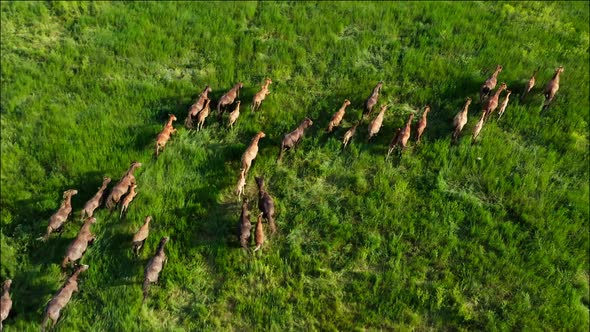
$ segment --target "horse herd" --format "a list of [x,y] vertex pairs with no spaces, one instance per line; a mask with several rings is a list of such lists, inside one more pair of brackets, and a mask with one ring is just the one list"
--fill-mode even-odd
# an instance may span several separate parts
[[[104,200],[105,192],[111,181],[110,177],[104,177],[102,184],[94,196],[84,204],[79,218],[84,221],[76,237],[67,249],[61,266],[64,270],[74,263],[74,271],[46,306],[41,327],[44,332],[48,322],[52,320],[51,328],[54,328],[60,316],[60,312],[69,301],[74,292],[78,291],[78,276],[88,269],[88,265],[77,264],[89,246],[96,240],[96,236],[92,234],[90,228],[97,221],[93,216],[96,209],[103,203],[111,211],[120,205],[120,219],[124,216],[130,204],[137,194],[137,186],[134,172],[143,164],[135,161],[129,167]],[[480,102],[482,106],[482,112],[472,134],[472,145],[476,141],[486,120],[493,114],[499,105],[498,118],[502,117],[508,104],[511,92],[505,83],[501,83],[499,88],[492,93],[497,84],[497,78],[503,67],[499,64],[493,73],[480,88]],[[255,245],[253,252],[260,250],[265,241],[264,220],[268,222],[272,235],[277,231],[273,198],[266,189],[263,176],[255,177],[258,188],[258,207],[260,212],[257,216],[254,233]],[[155,253],[145,266],[143,288],[143,303],[147,299],[149,285],[157,281],[167,259],[164,249],[170,237],[164,236],[160,240]],[[79,192],[73,188],[63,193],[63,200],[58,210],[50,217],[46,232],[39,240],[47,241],[53,232],[61,232],[72,211],[71,198]],[[194,119],[197,120],[196,130],[204,128],[206,118],[210,115],[210,99],[208,95],[212,90],[207,85],[197,99],[190,107],[184,124],[189,129],[194,129]],[[265,133],[261,131],[254,136],[241,158],[241,167],[235,192],[239,200],[244,192],[247,174],[258,152],[259,140],[265,137]],[[240,101],[236,100],[243,85],[240,81],[220,98],[217,104],[217,117],[220,122],[227,107],[234,106],[227,119],[228,128],[233,126],[240,116]],[[363,119],[370,117],[378,101],[383,82],[379,82],[364,103],[364,109],[360,119],[345,132],[342,143],[343,149],[350,143]],[[244,197],[237,229],[237,239],[241,247],[250,252],[252,225],[248,208],[248,199]],[[295,147],[301,140],[306,129],[313,125],[313,121],[306,117],[296,129],[285,135],[281,143],[277,162],[281,162],[284,152]],[[397,129],[389,145],[387,159],[396,148],[402,153],[409,141],[414,114],[410,114],[405,126]],[[156,137],[155,156],[157,158],[176,129],[172,126],[177,117],[171,114],[164,127]],[[149,234],[149,227],[152,217],[147,215],[144,223],[134,235],[130,245],[134,255],[138,256]],[[467,120],[468,110],[472,100],[468,97],[465,104],[453,119],[452,143],[456,143]],[[0,299],[0,330],[12,307],[12,301],[9,294],[12,280],[8,279],[3,282],[3,293]],[[549,106],[559,88],[560,75],[563,71],[563,67],[558,67],[543,91],[545,99],[543,109]],[[382,104],[377,115],[368,125],[368,142],[380,131],[388,105]],[[270,93],[269,87],[273,80],[267,78],[259,91],[254,96],[251,106],[251,113],[260,110],[261,104]],[[331,133],[340,125],[351,102],[346,98],[341,107],[331,118],[325,131]],[[416,128],[416,143],[419,143],[427,124],[427,116],[430,110],[430,106],[425,106]],[[521,96],[521,101],[533,89],[538,68],[527,82]],[[499,104],[499,98],[504,89],[507,92],[503,101]]]

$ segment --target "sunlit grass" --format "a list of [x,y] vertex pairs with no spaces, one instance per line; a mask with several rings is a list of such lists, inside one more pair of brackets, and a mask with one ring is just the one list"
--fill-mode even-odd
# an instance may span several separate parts
[[[3,325],[6,331],[38,330],[45,304],[66,279],[58,265],[79,228],[79,211],[107,174],[116,182],[134,159],[144,164],[136,173],[138,194],[124,219],[99,209],[92,230],[99,237],[81,260],[91,268],[81,277],[80,290],[62,312],[58,328],[65,331],[268,330],[580,330],[588,325],[588,233],[589,13],[588,3],[409,3],[150,2],[146,3],[67,2],[2,2],[1,197],[1,279],[12,278],[13,312]],[[275,203],[279,231],[253,256],[240,249],[235,234],[241,206],[234,192],[244,150],[258,130],[266,133],[247,179],[246,189],[253,223],[258,213],[255,176],[264,176]],[[241,114],[232,130],[218,124],[212,112],[203,131],[187,131],[182,125],[188,109],[206,85],[211,85],[213,104],[237,81],[245,82],[240,94]],[[505,67],[498,80],[514,91],[504,117],[485,124],[479,142],[471,146],[471,133],[481,111],[477,90],[498,63]],[[360,118],[365,100],[377,82],[384,81],[379,103],[390,104],[379,134],[367,144],[367,121],[360,125],[350,145],[342,151],[341,136]],[[415,123],[410,145],[402,155],[385,160],[389,141],[413,111],[418,118],[427,103],[432,109],[421,145],[414,145]],[[162,236],[172,237],[166,249],[169,260],[145,306],[141,306],[143,270]],[[63,191],[73,187],[80,191],[73,199],[74,213],[62,234],[42,243],[36,240],[59,205]],[[295,150],[286,151],[282,163],[276,164],[281,138],[307,117],[315,121]],[[559,64],[566,68],[553,107],[543,112],[541,91]],[[177,129],[158,160],[153,159],[155,138],[171,112],[178,117]],[[458,145],[450,145],[452,120],[469,96],[474,100]],[[140,257],[133,257],[130,241],[148,214],[154,217],[150,233]],[[271,93],[256,114],[250,112],[250,102],[266,77],[272,78]],[[342,122],[332,135],[325,133],[326,123],[346,98],[352,101]],[[520,103],[520,92],[535,68],[541,67],[533,93]]]

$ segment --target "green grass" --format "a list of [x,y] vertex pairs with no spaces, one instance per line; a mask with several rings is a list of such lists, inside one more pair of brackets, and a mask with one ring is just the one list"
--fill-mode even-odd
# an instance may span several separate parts
[[[1,88],[1,279],[13,278],[13,311],[4,323],[6,331],[37,331],[45,305],[66,279],[58,265],[79,228],[78,212],[108,174],[116,182],[134,159],[144,164],[136,173],[139,193],[123,222],[100,209],[93,230],[99,238],[81,260],[91,268],[81,278],[80,291],[64,309],[57,330],[105,331],[218,330],[585,330],[589,323],[589,50],[589,2],[456,3],[444,2],[361,3],[185,2],[179,3],[1,2]],[[242,153],[256,132],[266,132],[248,178],[246,193],[253,203],[256,197],[255,175],[264,175],[276,205],[279,234],[270,238],[259,255],[252,256],[239,249],[234,233],[241,207],[234,193]],[[208,83],[214,103],[237,81],[243,81],[242,113],[234,130],[219,127],[211,116],[202,132],[192,132],[181,127],[189,106]],[[498,78],[514,91],[503,119],[485,124],[479,143],[471,147],[469,135],[480,114],[478,89],[498,63],[505,67]],[[356,121],[374,84],[384,81],[380,102],[390,103],[381,132],[368,145],[366,123],[361,126],[347,151],[341,152],[339,143],[346,129]],[[388,141],[411,113],[427,104],[433,107],[421,146],[411,145],[402,157],[385,162]],[[144,266],[164,234],[172,237],[166,248],[169,261],[145,306],[141,306],[141,284]],[[68,187],[80,191],[73,199],[75,218],[66,225],[63,235],[42,243],[37,240]],[[287,152],[279,166],[275,162],[282,137],[307,116],[315,122],[296,150]],[[177,115],[177,131],[158,160],[153,159],[154,142],[169,113]],[[450,145],[452,120],[469,95],[474,101],[459,146]],[[132,257],[130,239],[148,214],[154,216],[151,233],[139,260]],[[560,64],[565,67],[557,97],[549,110],[541,111],[543,87]],[[271,92],[258,114],[250,114],[249,103],[266,76],[272,78]],[[341,127],[331,136],[322,131],[346,97],[352,101]],[[520,92],[535,68],[541,67],[534,93],[520,104]]]

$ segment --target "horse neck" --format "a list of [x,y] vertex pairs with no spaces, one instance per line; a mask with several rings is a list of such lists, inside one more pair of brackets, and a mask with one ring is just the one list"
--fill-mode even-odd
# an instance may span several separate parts
[[133,175],[134,172],[137,166],[134,165],[130,167],[130,168],[125,175],[127,176],[129,175]]
[[65,284],[64,288],[71,284],[77,285],[77,280],[79,276],[80,272],[81,274],[81,269],[77,269],[67,281],[66,286]]
[[157,249],[156,256],[160,256],[164,255],[164,251],[165,245],[167,243],[163,243],[159,244],[159,245]]
[[64,200],[62,204],[62,207],[71,206],[71,200],[72,196],[70,193]]
[[242,222],[243,223],[248,223],[250,222],[246,219],[248,215],[248,210],[246,206],[244,206],[243,205],[241,214]]
[[89,232],[90,230],[91,223],[88,221],[86,221],[83,225],[81,229],[80,233],[85,232]]
[[265,192],[265,187],[264,183],[260,183],[262,184],[259,184],[259,196],[262,197],[264,196]]
[[492,75],[493,78],[496,79],[501,69],[496,69]]
[[495,92],[494,97],[496,99],[500,98],[499,97],[499,96],[504,89],[500,88]]
[[98,194],[102,194],[106,189],[108,185],[108,183],[104,182],[103,183],[99,189]]
[[411,125],[411,121],[413,121],[409,119],[406,124],[404,131],[406,132],[410,127]]
[[464,106],[462,113],[462,114],[466,115],[468,112],[468,111],[470,104],[467,104],[467,102]]
[[379,90],[380,88],[381,87],[377,86],[373,89],[372,96],[377,96],[379,94]]

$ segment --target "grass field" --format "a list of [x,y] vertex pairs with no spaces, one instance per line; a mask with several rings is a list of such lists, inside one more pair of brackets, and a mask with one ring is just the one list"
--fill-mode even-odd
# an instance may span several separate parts
[[[79,229],[79,211],[107,175],[116,182],[134,159],[144,164],[136,173],[139,193],[124,220],[99,209],[92,229],[98,238],[80,261],[91,266],[81,277],[80,290],[63,310],[58,331],[393,330],[586,330],[589,323],[589,2],[406,2],[396,3],[152,2],[144,3],[72,2],[1,2],[1,280],[12,278],[13,311],[4,324],[5,331],[38,331],[44,307],[67,278],[58,265]],[[257,214],[255,176],[263,175],[276,204],[279,232],[254,256],[240,249],[234,233],[241,207],[234,193],[242,153],[259,130],[266,132],[247,180],[246,193],[251,202],[252,221]],[[212,88],[213,104],[238,81],[242,81],[242,113],[233,130],[222,127],[210,116],[203,131],[189,131],[182,126],[190,105],[208,83]],[[470,135],[482,109],[477,91],[498,63],[504,66],[497,82],[506,82],[513,93],[504,117],[486,122],[477,145],[471,145]],[[343,133],[360,117],[364,101],[378,81],[384,81],[379,102],[390,104],[380,133],[367,144],[367,121],[360,126],[347,151],[340,151]],[[432,108],[421,145],[411,144],[401,157],[385,160],[389,140],[414,111],[416,124],[426,103]],[[169,261],[143,307],[141,287],[144,267],[163,235],[172,237],[166,248]],[[68,188],[80,191],[73,199],[74,212],[63,233],[45,242],[37,241]],[[307,116],[314,122],[299,146],[276,164],[281,139]],[[153,158],[155,138],[170,113],[177,115],[177,130],[157,161]],[[560,89],[550,109],[542,111],[542,89],[559,65],[564,66]],[[451,145],[452,120],[469,96],[473,99],[467,124],[458,145]],[[133,258],[130,241],[147,214],[153,216],[151,233],[139,258]],[[259,112],[251,115],[249,104],[266,77],[272,78],[271,92]],[[339,129],[326,135],[325,126],[346,97],[352,102]],[[541,67],[533,93],[520,103],[520,92],[536,67]]]

